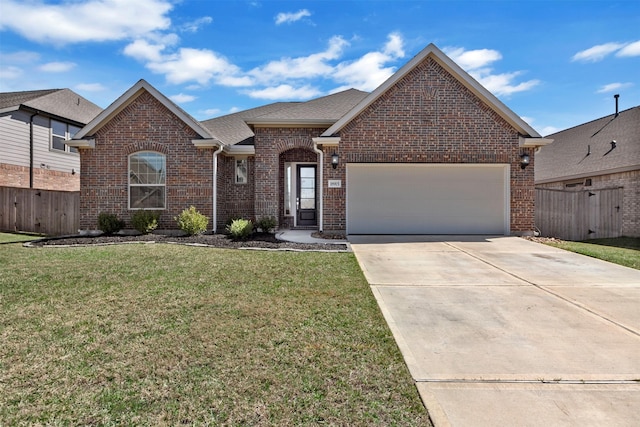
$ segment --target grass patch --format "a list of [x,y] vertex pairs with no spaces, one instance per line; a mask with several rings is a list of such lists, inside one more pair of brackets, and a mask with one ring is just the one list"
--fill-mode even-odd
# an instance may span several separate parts
[[245,251],[141,244],[103,247],[30,249],[15,245],[0,245],[0,336],[0,425],[52,424],[149,425],[429,425],[429,420],[397,347],[352,254]]
[[0,232],[0,244],[22,242],[34,240],[41,238],[43,236],[27,234],[5,233]]
[[548,242],[549,245],[618,264],[640,270],[640,238],[622,237],[618,238],[594,239],[581,242],[564,241],[560,242]]

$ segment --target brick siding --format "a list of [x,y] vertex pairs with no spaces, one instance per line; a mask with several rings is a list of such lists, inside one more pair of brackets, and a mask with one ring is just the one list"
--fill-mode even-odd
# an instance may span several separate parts
[[247,164],[248,170],[247,183],[243,184],[235,184],[235,157],[222,155],[218,157],[218,228],[219,232],[223,232],[228,219],[240,217],[246,219],[255,220],[254,210],[255,162],[255,156],[249,156]]
[[[80,149],[81,163],[84,171],[92,171],[81,175],[80,228],[84,230],[93,230],[97,228],[97,218],[100,212],[115,213],[130,226],[130,217],[136,211],[128,209],[128,155],[139,151],[148,150],[166,154],[166,209],[162,211],[158,229],[177,229],[174,217],[193,204],[201,213],[211,218],[213,213],[212,198],[213,149],[197,149],[190,141],[199,137],[196,133],[150,94],[144,92],[95,133],[96,144],[94,149]],[[210,220],[209,228],[213,227]]]
[[[255,154],[261,161],[255,163],[255,192],[254,196],[255,204],[255,216],[258,220],[263,217],[274,216],[280,222],[285,220],[283,210],[283,173],[284,161],[297,161],[302,162],[310,159],[317,162],[317,155],[313,150],[313,138],[318,136],[325,130],[316,128],[259,128],[255,128]],[[293,152],[285,153],[281,161],[281,155],[289,150]],[[290,225],[288,218],[286,223]]]
[[[510,228],[513,234],[530,233],[534,228],[534,222],[533,149],[520,149],[518,132],[489,107],[445,70],[434,59],[428,58],[407,75],[343,128],[339,147],[340,163],[336,170],[325,164],[325,179],[340,179],[346,183],[346,163],[506,163],[511,165]],[[344,230],[346,226],[346,185],[339,189],[325,189],[325,211],[324,222],[326,230]],[[532,164],[523,171],[520,167],[520,153],[530,154]]]
[[[33,188],[45,190],[76,191],[80,191],[80,173],[73,174],[69,172],[65,172],[43,168],[33,168]],[[0,185],[10,187],[29,188],[29,168],[25,166],[6,164],[0,164]]]

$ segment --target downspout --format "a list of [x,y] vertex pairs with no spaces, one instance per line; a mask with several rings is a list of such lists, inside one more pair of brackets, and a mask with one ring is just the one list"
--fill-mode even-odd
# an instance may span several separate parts
[[213,208],[212,206],[213,225],[212,229],[214,234],[218,233],[217,232],[217,176],[218,156],[223,150],[223,146],[224,145],[220,144],[217,150],[214,151],[213,156]]
[[318,148],[317,143],[313,140],[313,149],[319,156],[319,176],[320,188],[319,211],[319,232],[323,232],[323,201],[324,197],[323,190],[323,151]]
[[30,135],[29,156],[30,160],[29,169],[29,188],[33,188],[33,178],[34,170],[33,166],[34,156],[34,132],[33,125],[34,127],[33,118],[39,114],[36,112],[30,116]]

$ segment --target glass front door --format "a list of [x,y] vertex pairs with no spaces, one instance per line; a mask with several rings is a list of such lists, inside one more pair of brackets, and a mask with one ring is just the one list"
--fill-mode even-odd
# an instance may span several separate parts
[[297,165],[297,193],[296,206],[297,226],[313,226],[317,225],[316,192],[316,165]]

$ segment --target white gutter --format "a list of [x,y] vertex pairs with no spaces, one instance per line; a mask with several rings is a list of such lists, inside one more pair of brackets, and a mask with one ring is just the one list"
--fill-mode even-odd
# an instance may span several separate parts
[[214,234],[218,233],[217,232],[217,177],[218,155],[223,151],[224,145],[220,144],[217,150],[213,154],[213,204],[212,208],[213,214],[213,225],[212,229]]
[[319,201],[319,232],[323,232],[323,200],[324,196],[323,191],[323,151],[318,148],[315,138],[313,138],[313,149],[319,156],[319,171],[320,193],[321,195]]

